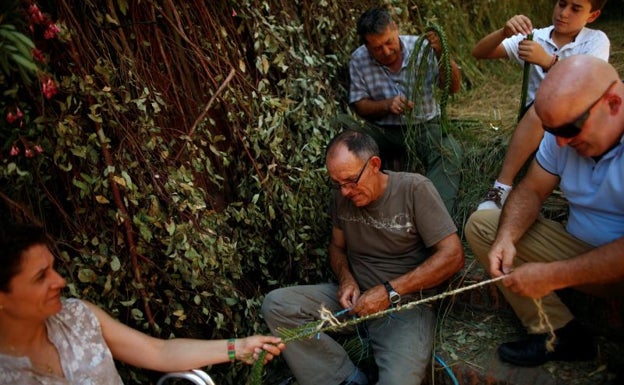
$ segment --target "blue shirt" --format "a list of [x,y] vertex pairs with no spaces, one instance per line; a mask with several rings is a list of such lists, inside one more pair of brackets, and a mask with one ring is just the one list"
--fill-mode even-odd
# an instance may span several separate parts
[[[437,84],[438,74],[438,67],[436,58],[426,39],[414,60],[414,69],[419,68],[425,54],[426,54],[426,74],[416,77],[414,71],[408,71],[411,56],[419,37],[408,35],[399,36],[402,53],[402,67],[397,73],[393,73],[389,68],[379,63],[369,52],[365,45],[360,46],[352,53],[350,63],[350,85],[349,104],[354,103],[363,99],[378,100],[389,99],[401,94],[411,100],[415,89],[412,85],[415,81],[419,82],[417,90],[419,95],[418,100],[412,100],[415,104],[417,120],[421,122],[431,120],[440,114],[440,110],[434,95],[434,88]],[[405,115],[389,114],[373,122],[379,125],[406,125]]]
[[613,241],[624,236],[624,135],[621,139],[620,143],[608,152],[597,162],[592,157],[580,157],[573,148],[569,146],[559,147],[554,136],[546,132],[536,156],[537,161],[544,170],[560,177],[560,188],[569,202],[569,217],[566,229],[570,234],[594,246],[599,246]]

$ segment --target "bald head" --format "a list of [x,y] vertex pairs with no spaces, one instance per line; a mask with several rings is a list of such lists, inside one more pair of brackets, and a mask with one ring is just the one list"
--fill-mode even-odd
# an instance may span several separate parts
[[570,121],[578,116],[593,102],[615,81],[619,79],[618,73],[608,62],[589,55],[574,55],[559,62],[551,69],[541,84],[536,94],[535,103],[535,109],[539,117],[547,124],[552,124],[551,120],[555,120],[559,124]]

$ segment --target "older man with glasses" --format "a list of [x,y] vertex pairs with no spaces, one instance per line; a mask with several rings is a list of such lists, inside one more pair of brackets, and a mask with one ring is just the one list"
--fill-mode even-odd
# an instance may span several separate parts
[[[591,334],[561,301],[554,291],[564,288],[576,288],[594,295],[623,297],[624,291],[624,86],[615,70],[609,63],[591,56],[579,55],[563,60],[549,72],[536,94],[535,110],[547,131],[527,175],[511,193],[503,210],[486,210],[474,212],[466,226],[465,233],[472,250],[493,277],[505,276],[498,286],[529,333],[528,338],[501,344],[497,353],[503,361],[522,366],[538,366],[550,360],[576,361],[594,359],[597,349]],[[540,207],[557,184],[569,202],[569,217],[565,225],[540,217]],[[554,341],[547,325],[542,318],[544,314],[554,330]],[[540,299],[541,309],[537,307],[534,299]]]
[[[422,175],[402,172],[382,171],[378,146],[372,137],[360,132],[347,130],[336,136],[328,146],[326,156],[327,171],[334,189],[332,209],[332,235],[328,251],[330,265],[337,279],[336,283],[289,287],[273,290],[266,297],[261,310],[272,332],[299,327],[320,320],[319,310],[324,307],[333,313],[348,313],[349,317],[369,315],[432,293],[464,265],[464,253],[455,225],[431,181]],[[359,337],[370,345],[378,370],[378,385],[419,385],[424,377],[431,358],[436,321],[434,311],[428,306],[420,306],[381,318],[373,318],[359,325]],[[289,343],[283,354],[299,385],[369,384],[369,380],[351,359],[343,347],[330,335],[321,332],[318,337]]]

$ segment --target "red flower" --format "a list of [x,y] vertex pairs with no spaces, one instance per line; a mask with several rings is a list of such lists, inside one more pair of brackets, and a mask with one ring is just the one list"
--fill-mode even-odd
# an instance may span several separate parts
[[45,63],[46,59],[45,54],[40,50],[36,48],[32,50],[33,57],[34,59],[42,63]]
[[28,158],[33,158],[34,156],[34,154],[32,150],[33,149],[27,148],[25,150],[25,156]]
[[9,112],[6,117],[6,121],[10,124],[14,123],[17,119],[16,115],[15,115],[11,112]]
[[45,17],[36,4],[31,4],[28,10],[28,11],[30,15],[31,21],[36,24],[42,24],[46,19]]
[[15,114],[13,112],[9,112],[6,117],[6,121],[10,124],[14,123],[14,122],[23,117],[23,114],[19,108],[20,107],[16,107]]
[[50,23],[47,27],[45,32],[44,33],[44,38],[47,39],[53,39],[60,31],[60,30],[56,24],[52,23]]
[[10,155],[13,156],[17,156],[20,152],[19,147],[18,147],[15,145],[13,145],[10,150]]
[[57,86],[53,79],[46,75],[42,81],[42,92],[46,98],[47,99],[51,99],[58,91]]
[[39,145],[35,145],[34,148],[36,152],[40,154],[44,152],[43,148]]

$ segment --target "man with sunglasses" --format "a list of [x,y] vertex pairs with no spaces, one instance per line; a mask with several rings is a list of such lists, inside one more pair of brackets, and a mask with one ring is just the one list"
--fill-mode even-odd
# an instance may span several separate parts
[[[599,296],[624,296],[624,88],[614,67],[602,60],[588,55],[578,55],[563,60],[549,72],[538,90],[535,101],[535,110],[546,132],[528,174],[511,193],[503,210],[485,210],[475,212],[468,221],[465,233],[472,250],[493,277],[506,276],[498,286],[529,333],[528,339],[501,344],[497,353],[503,361],[522,366],[538,366],[550,360],[576,361],[594,359],[597,348],[590,333],[562,302],[554,291],[565,288],[574,288]],[[565,225],[539,217],[541,205],[557,185],[569,202],[569,217]],[[552,336],[543,314],[554,331],[554,344],[547,345]]]
[[[365,316],[435,293],[435,289],[463,267],[464,252],[454,224],[439,194],[429,179],[419,174],[387,171],[382,172],[378,146],[373,138],[361,132],[346,130],[331,140],[326,153],[326,166],[334,191],[332,209],[332,234],[328,252],[330,265],[337,279],[336,283],[288,287],[274,290],[267,295],[262,306],[264,318],[273,332],[278,333],[280,328],[291,329],[320,320],[319,310],[324,307],[334,315]],[[361,340],[367,340],[378,368],[378,385],[419,385],[424,377],[431,358],[436,323],[434,310],[428,306],[422,305],[380,318],[374,318],[361,324],[357,331]],[[283,354],[299,385],[328,384],[367,384],[369,380],[351,359],[341,344],[325,333],[320,333],[318,337],[290,342]]]

